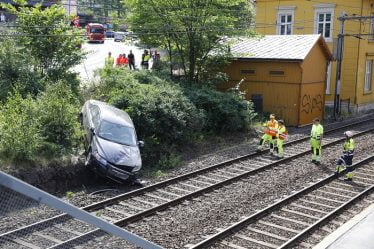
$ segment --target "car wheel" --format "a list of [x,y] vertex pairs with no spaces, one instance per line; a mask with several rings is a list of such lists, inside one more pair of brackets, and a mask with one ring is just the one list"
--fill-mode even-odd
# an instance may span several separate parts
[[85,162],[85,166],[88,166],[86,167],[90,166],[91,162],[92,155],[92,151],[90,147],[86,155]]

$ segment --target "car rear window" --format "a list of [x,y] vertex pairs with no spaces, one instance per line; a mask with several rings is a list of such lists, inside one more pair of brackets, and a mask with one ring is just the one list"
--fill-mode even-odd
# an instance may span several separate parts
[[126,145],[135,146],[136,144],[136,140],[135,129],[131,127],[126,126],[119,124],[114,123],[104,120],[103,120],[100,126],[99,132],[98,134],[101,138],[118,143]]

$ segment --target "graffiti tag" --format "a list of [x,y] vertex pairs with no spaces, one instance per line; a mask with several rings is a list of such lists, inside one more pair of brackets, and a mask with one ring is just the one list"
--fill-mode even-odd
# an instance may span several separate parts
[[320,94],[316,95],[313,97],[309,95],[305,94],[302,99],[301,106],[302,109],[301,112],[305,112],[307,114],[315,112],[321,112],[323,107],[323,99],[321,95]]

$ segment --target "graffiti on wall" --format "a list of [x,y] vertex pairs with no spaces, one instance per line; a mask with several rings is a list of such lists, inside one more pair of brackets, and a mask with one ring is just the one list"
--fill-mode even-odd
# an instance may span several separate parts
[[305,112],[307,114],[319,113],[322,112],[323,104],[323,99],[321,95],[319,94],[313,96],[306,94],[302,97],[301,108],[301,112]]

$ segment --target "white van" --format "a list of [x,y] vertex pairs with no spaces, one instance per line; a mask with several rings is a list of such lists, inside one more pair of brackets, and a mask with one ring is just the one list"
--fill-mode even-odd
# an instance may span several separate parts
[[114,36],[114,40],[115,42],[120,41],[122,41],[125,37],[125,32],[115,32]]

